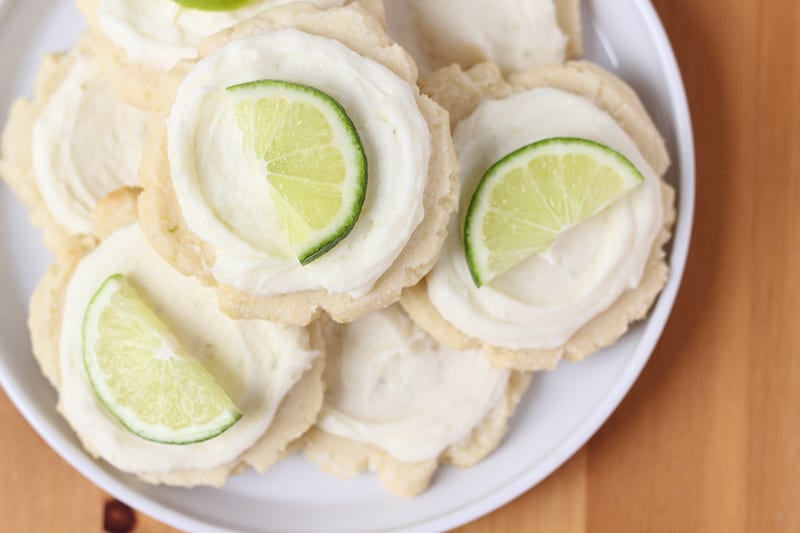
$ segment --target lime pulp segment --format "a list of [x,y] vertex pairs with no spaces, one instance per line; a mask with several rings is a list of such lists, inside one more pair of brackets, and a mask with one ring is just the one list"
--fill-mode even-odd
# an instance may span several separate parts
[[367,180],[367,161],[358,132],[342,106],[330,96],[315,88],[284,81],[261,80],[227,87],[232,98],[237,122],[247,146],[265,165],[265,176],[270,186],[270,194],[276,214],[300,263],[305,265],[324,255],[349,234],[357,222],[365,199]]
[[165,324],[141,298],[137,291],[125,277],[119,274],[107,278],[88,305],[83,321],[83,361],[93,388],[104,405],[128,430],[144,439],[166,444],[188,444],[208,440],[224,432],[239,420],[242,416],[231,400],[206,369],[184,349]]
[[178,4],[187,8],[206,11],[224,11],[237,9],[253,3],[257,0],[173,0]]
[[573,138],[551,138],[522,147],[495,163],[483,176],[472,198],[465,218],[464,239],[467,262],[476,287],[480,287],[551,244],[565,231],[588,219],[619,199],[643,181],[643,176],[627,158],[608,147],[589,140]]

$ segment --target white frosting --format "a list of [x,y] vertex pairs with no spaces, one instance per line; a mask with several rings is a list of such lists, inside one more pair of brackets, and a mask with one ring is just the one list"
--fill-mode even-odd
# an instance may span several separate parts
[[549,63],[562,63],[565,59],[568,39],[558,26],[554,0],[496,0],[490,1],[438,0],[384,0],[388,33],[412,54],[423,74],[456,62],[466,68],[478,63],[489,61],[495,63],[506,73],[514,72]]
[[[100,0],[97,15],[99,26],[105,35],[124,50],[130,59],[155,70],[168,71],[181,59],[193,59],[197,57],[198,48],[203,41],[212,35],[250,18],[267,9],[291,3],[296,0],[260,0],[235,10],[225,11],[204,11],[182,7],[173,0]],[[344,0],[306,0],[321,8],[343,5]]]
[[[168,121],[168,148],[172,180],[181,210],[190,229],[212,247],[217,259],[211,272],[218,281],[257,294],[276,294],[325,288],[328,292],[364,295],[395,260],[424,216],[423,199],[431,147],[429,128],[417,106],[412,86],[381,65],[358,54],[337,41],[292,30],[282,30],[232,42],[196,65],[181,85]],[[300,265],[272,206],[265,165],[245,143],[235,117],[232,98],[225,89],[230,85],[263,79],[275,79],[306,84],[332,95],[346,110],[359,133],[367,157],[369,173],[366,196],[359,220],[350,234],[332,250],[305,267]]]
[[93,212],[97,202],[109,193],[125,185],[136,185],[138,181],[138,169],[146,133],[147,113],[120,100],[103,77],[99,61],[88,55],[79,55],[58,88],[52,95],[33,127],[32,144],[33,169],[38,188],[49,211],[57,223],[69,233],[91,233],[93,229]]
[[508,383],[509,371],[490,368],[484,353],[478,350],[459,352],[441,346],[414,325],[396,305],[346,325],[328,323],[324,329],[328,355],[326,362],[326,383],[329,391],[317,425],[329,433],[376,446],[402,461],[413,462],[435,459],[449,446],[463,441],[485,418],[490,410],[503,399]]
[[594,217],[563,234],[555,243],[479,289],[473,283],[466,263],[459,221],[454,217],[440,260],[428,278],[428,293],[431,301],[445,319],[462,331],[491,345],[516,349],[546,349],[561,346],[583,325],[613,304],[625,290],[636,287],[640,281],[655,239],[663,223],[660,181],[628,135],[611,117],[587,99],[559,90],[544,88],[520,93],[499,101],[484,101],[473,114],[458,125],[454,134],[454,142],[462,170],[461,213],[465,212],[475,188],[485,172],[492,164],[514,150],[538,140],[560,136],[586,138],[606,145],[625,155],[643,174],[645,181],[630,193]]
[[[319,353],[303,348],[308,345],[308,334],[305,329],[264,321],[230,319],[218,309],[215,290],[201,286],[197,280],[180,275],[147,244],[138,226],[133,225],[116,232],[80,262],[68,286],[60,339],[61,386],[59,408],[90,450],[121,470],[139,473],[167,472],[190,469],[208,469],[231,462],[255,443],[268,428],[282,398],[309,368]],[[164,445],[145,440],[129,432],[106,410],[92,389],[82,359],[82,322],[87,305],[101,284],[110,276],[117,273],[126,275],[158,315],[163,318],[185,347],[204,364],[233,400],[243,415],[239,421],[219,436],[204,442],[187,445]]]

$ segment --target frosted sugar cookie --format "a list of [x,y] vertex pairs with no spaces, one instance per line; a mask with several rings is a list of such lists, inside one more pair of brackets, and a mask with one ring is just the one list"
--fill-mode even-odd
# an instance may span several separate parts
[[410,57],[387,37],[378,21],[356,5],[321,11],[307,5],[297,4],[273,9],[213,38],[198,62],[185,65],[185,76],[174,89],[168,119],[156,125],[146,147],[141,172],[145,190],[139,205],[143,229],[153,246],[179,270],[218,285],[221,307],[232,316],[271,319],[302,325],[310,322],[324,310],[337,321],[348,321],[397,301],[403,288],[416,284],[435,262],[457,199],[456,165],[446,112],[416,89],[416,69]]
[[[424,90],[450,110],[454,128],[454,141],[462,169],[461,216],[452,218],[451,230],[439,261],[423,283],[405,293],[401,303],[413,318],[434,337],[457,349],[484,346],[495,366],[531,370],[554,367],[562,356],[575,361],[616,342],[632,323],[644,317],[668,278],[664,249],[674,220],[674,191],[662,179],[670,161],[662,139],[635,93],[625,83],[591,63],[576,62],[530,70],[504,81],[496,67],[482,64],[465,73],[456,67],[440,70],[424,83]],[[532,203],[507,219],[504,247],[532,228],[557,234],[554,241],[481,286],[465,248],[465,223],[479,183],[511,153],[546,138],[579,138],[583,144],[600,143],[614,161],[626,160],[624,167],[639,172],[641,183],[593,216],[558,234],[572,210],[590,202],[597,190],[565,177],[573,161],[554,155],[530,163],[531,172],[541,174],[542,184],[521,185],[515,194],[519,198],[547,198],[545,204]],[[531,222],[529,214],[548,208],[552,223]],[[598,180],[619,166],[602,164],[593,171]],[[516,176],[530,176],[522,166]],[[498,204],[498,216],[504,217],[504,208]]]
[[343,478],[350,478],[365,470],[376,471],[388,491],[403,496],[412,496],[426,490],[439,462],[465,467],[473,466],[498,447],[507,430],[507,423],[530,381],[530,374],[491,368],[481,350],[458,352],[442,346],[413,324],[397,305],[344,325],[328,322],[323,328],[328,354],[325,379],[328,388],[325,403],[316,426],[302,441],[306,455],[325,471]]
[[[291,3],[297,0],[257,0],[232,2],[234,9],[207,10],[188,8],[173,0],[76,0],[91,30],[93,47],[107,69],[116,89],[125,98],[145,108],[153,108],[157,103],[159,93],[169,87],[169,80],[162,79],[180,60],[197,58],[200,45],[211,35],[235,25],[265,10]],[[305,0],[318,7],[323,8],[344,5],[349,0]]]
[[484,62],[494,62],[505,73],[511,73],[550,63],[563,63],[566,59],[580,57],[582,50],[580,0],[504,0],[491,2],[451,0],[383,0],[388,33],[414,57],[423,76],[432,71],[455,63],[465,68]]
[[262,472],[283,456],[286,448],[312,425],[322,404],[322,341],[317,325],[307,329],[263,321],[231,319],[219,311],[213,289],[202,287],[197,280],[179,274],[148,245],[135,221],[135,191],[123,191],[101,202],[102,224],[123,224],[119,227],[102,227],[102,232],[109,235],[101,242],[91,237],[72,237],[33,295],[29,323],[35,354],[46,376],[59,392],[58,409],[78,435],[87,451],[125,472],[133,473],[148,482],[183,486],[224,484],[229,476],[250,466]]
[[46,243],[53,250],[57,249],[68,236],[81,233],[90,234],[94,231],[93,211],[97,202],[113,190],[138,183],[138,168],[146,134],[147,113],[119,99],[104,76],[97,59],[86,49],[85,41],[80,41],[71,53],[45,56],[35,84],[35,96],[32,101],[20,100],[13,105],[3,134],[0,173],[29,210],[33,223],[43,229]]

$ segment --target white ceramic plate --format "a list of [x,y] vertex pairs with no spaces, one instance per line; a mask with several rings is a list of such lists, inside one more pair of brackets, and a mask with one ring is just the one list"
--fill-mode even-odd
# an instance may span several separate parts
[[[11,399],[41,436],[77,470],[110,493],[151,516],[182,529],[196,531],[356,532],[382,530],[435,531],[455,527],[505,504],[549,475],[589,439],[621,401],[644,366],[665,324],[680,283],[689,244],[694,201],[694,157],[691,125],[681,78],[667,38],[652,6],[645,0],[584,0],[586,56],[618,73],[636,88],[667,141],[674,162],[668,178],[679,190],[678,221],[671,250],[672,277],[649,318],[615,346],[579,364],[564,363],[557,371],[540,375],[519,408],[506,441],[488,460],[469,470],[441,468],[430,491],[408,501],[387,495],[372,474],[345,482],[329,477],[299,456],[291,457],[262,477],[249,473],[233,479],[225,489],[179,489],[148,486],[86,455],[71,430],[55,411],[55,394],[41,374],[31,354],[25,323],[29,296],[51,258],[42,246],[40,233],[30,227],[25,211],[3,185],[0,192],[0,381]],[[82,30],[82,21],[69,0],[27,0],[11,4],[0,25],[0,120],[14,97],[29,94],[41,53],[68,48]]]

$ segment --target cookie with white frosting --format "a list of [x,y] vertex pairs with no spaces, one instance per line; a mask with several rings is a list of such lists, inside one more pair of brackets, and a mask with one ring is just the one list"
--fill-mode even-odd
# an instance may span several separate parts
[[[197,59],[200,45],[213,34],[233,26],[263,11],[291,3],[298,0],[254,0],[237,9],[216,11],[206,11],[184,7],[172,0],[77,0],[77,4],[91,30],[91,46],[102,61],[120,96],[144,108],[155,108],[160,101],[159,94],[170,87],[170,81],[163,77],[183,59]],[[321,8],[325,8],[344,5],[352,0],[303,0]],[[369,0],[364,5],[379,17],[380,6]]]
[[[466,72],[454,66],[439,71],[423,82],[423,89],[450,111],[456,149],[462,167],[461,217],[453,217],[450,232],[439,261],[423,283],[405,293],[401,302],[412,318],[434,337],[456,349],[484,347],[494,366],[527,370],[553,368],[562,357],[575,361],[616,342],[632,323],[644,317],[667,281],[668,269],[664,249],[675,217],[674,190],[662,179],[670,163],[664,142],[634,91],[619,79],[590,62],[574,62],[561,66],[543,66],[503,79],[497,66],[484,63]],[[645,178],[640,186],[617,202],[558,238],[552,245],[478,289],[472,280],[465,257],[462,228],[463,214],[481,177],[494,162],[522,146],[551,137],[579,137],[606,145],[628,158]]]
[[[403,288],[414,285],[432,268],[446,234],[447,224],[457,202],[456,164],[446,111],[418,91],[414,61],[386,35],[379,22],[357,6],[319,10],[303,3],[273,9],[213,38],[201,51],[202,60],[184,64],[172,90],[164,94],[170,102],[168,119],[155,124],[145,150],[141,171],[145,191],[139,204],[143,230],[154,247],[179,270],[218,285],[221,307],[232,316],[272,319],[303,326],[325,311],[336,321],[347,322],[397,301]],[[263,162],[242,153],[244,144],[225,87],[261,79],[286,80],[307,85],[333,96],[349,116],[362,141],[368,169],[365,201],[352,231],[331,250],[309,264],[302,264],[287,245],[286,231],[279,224]]]
[[28,209],[33,223],[43,229],[46,245],[53,250],[57,250],[69,235],[94,233],[93,211],[98,201],[120,187],[138,185],[138,169],[147,131],[148,113],[120,99],[105,76],[98,60],[86,46],[86,40],[82,39],[70,53],[45,56],[35,83],[35,95],[33,100],[20,99],[13,105],[3,134],[0,173]]
[[350,478],[365,470],[375,471],[386,488],[397,495],[413,496],[427,489],[439,462],[466,468],[478,463],[498,446],[507,431],[507,423],[530,381],[530,374],[491,368],[484,354],[479,350],[459,352],[442,346],[416,326],[397,305],[344,325],[328,322],[323,327],[328,356],[325,373],[327,389],[325,404],[315,427],[302,441],[306,456],[325,471],[342,478]]
[[423,76],[455,62],[465,69],[484,62],[494,62],[505,73],[517,72],[545,64],[561,64],[568,58],[578,58],[582,52],[580,0],[497,0],[490,2],[451,0],[383,0],[388,33],[413,56]]
[[[197,280],[179,274],[148,245],[136,222],[136,190],[125,189],[100,202],[98,224],[105,238],[101,241],[91,236],[72,237],[33,295],[29,322],[34,352],[47,378],[59,392],[58,410],[70,424],[89,453],[148,482],[182,486],[222,485],[230,476],[251,466],[262,473],[281,458],[290,444],[301,436],[314,422],[322,404],[324,386],[321,378],[324,364],[323,343],[318,326],[302,328],[263,321],[231,319],[219,311],[213,289],[202,287]],[[212,439],[187,445],[162,444],[141,438],[122,425],[95,393],[82,360],[82,326],[85,309],[100,285],[111,275],[120,273],[130,278],[187,349],[204,365],[233,401],[243,416],[231,427]]]

